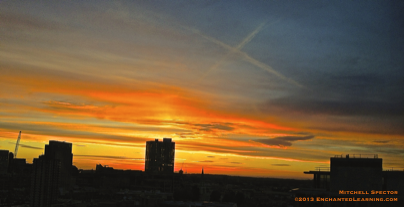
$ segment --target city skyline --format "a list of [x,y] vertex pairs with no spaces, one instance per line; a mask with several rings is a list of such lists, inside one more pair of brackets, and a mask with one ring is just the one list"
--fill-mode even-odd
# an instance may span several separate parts
[[44,144],[51,140],[72,142],[73,164],[82,169],[91,169],[99,163],[119,169],[144,170],[145,142],[170,137],[176,143],[174,171],[184,170],[190,173],[200,173],[203,166],[205,173],[265,177],[311,179],[303,171],[329,165],[329,157],[341,154],[377,154],[384,159],[383,168],[404,167],[404,70],[404,50],[403,3],[395,1],[346,1],[330,2],[308,1],[200,1],[150,2],[138,1],[56,2],[2,1],[0,5],[1,38],[0,51],[0,148],[13,152],[19,131],[22,131],[18,158],[26,158],[28,162],[44,152]]
[[[134,204],[145,206],[188,206],[192,202],[201,206],[261,206],[275,203],[280,204],[286,203],[291,204],[304,199],[310,199],[310,207],[314,202],[331,201],[352,202],[351,200],[370,202],[367,206],[380,206],[376,201],[388,202],[389,206],[397,206],[402,196],[399,192],[403,190],[404,172],[390,169],[382,170],[383,159],[376,154],[372,155],[337,155],[330,158],[330,167],[303,172],[314,176],[312,180],[281,179],[271,178],[258,178],[212,174],[204,174],[204,167],[199,174],[184,174],[182,170],[176,173],[173,172],[175,149],[175,143],[169,138],[164,138],[160,143],[158,139],[146,142],[145,167],[144,171],[115,169],[107,165],[97,164],[95,170],[79,169],[72,164],[72,143],[49,140],[49,144],[45,145],[45,153],[34,159],[32,164],[25,163],[25,159],[14,157],[12,152],[5,150],[0,150],[1,188],[3,192],[1,199],[2,204],[28,206],[89,206],[126,204],[130,206]],[[337,207],[342,203],[334,203]],[[356,195],[352,199],[349,195]]]

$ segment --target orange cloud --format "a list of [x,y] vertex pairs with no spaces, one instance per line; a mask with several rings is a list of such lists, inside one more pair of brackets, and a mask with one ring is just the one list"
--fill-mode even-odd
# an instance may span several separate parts
[[[132,81],[103,77],[102,74],[93,76],[76,74],[69,72],[40,69],[35,74],[29,73],[31,69],[27,66],[0,66],[4,72],[0,78],[0,85],[8,88],[0,93],[0,97],[11,101],[1,103],[0,113],[4,114],[0,123],[0,136],[10,139],[15,139],[17,135],[9,131],[23,129],[24,139],[41,142],[51,139],[70,141],[76,143],[92,143],[96,145],[104,144],[108,147],[122,147],[127,146],[143,150],[145,141],[156,138],[171,137],[176,141],[178,150],[190,152],[217,153],[258,160],[278,160],[297,163],[321,164],[328,162],[328,158],[318,157],[319,153],[342,153],[337,148],[309,150],[304,147],[311,138],[298,134],[302,132],[316,135],[316,140],[343,140],[352,141],[354,136],[357,142],[364,142],[370,146],[384,144],[380,139],[401,145],[394,136],[386,135],[382,137],[364,133],[336,132],[331,135],[323,130],[310,128],[315,122],[308,124],[298,124],[286,121],[279,117],[253,115],[237,110],[229,103],[223,102],[219,94],[206,93],[194,88],[189,89],[162,83],[152,83],[144,81]],[[242,167],[240,160],[228,162],[236,166],[218,166],[215,162],[207,163],[212,173],[229,174],[261,175],[275,171],[265,168],[259,169]],[[143,169],[144,164],[123,159],[113,165],[107,159],[78,157],[74,159],[80,167],[88,168],[100,161],[117,168]],[[190,172],[198,172],[202,165],[195,164],[194,168],[189,167]],[[276,139],[280,137],[297,137],[301,139]],[[304,158],[299,159],[293,158],[303,154]],[[292,174],[297,172],[288,171],[284,174]],[[112,152],[107,156],[118,156]],[[372,137],[372,141],[366,141],[368,137]],[[203,161],[203,159],[196,159],[193,161]]]

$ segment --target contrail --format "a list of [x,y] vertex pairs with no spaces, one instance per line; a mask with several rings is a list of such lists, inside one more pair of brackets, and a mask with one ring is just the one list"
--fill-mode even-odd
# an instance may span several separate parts
[[212,42],[225,48],[232,51],[233,47],[226,44],[212,37],[205,35],[198,30],[193,28],[185,27],[187,26],[181,26],[180,24],[180,27],[185,28],[183,29],[188,30],[196,34],[197,34],[205,39],[206,39]]
[[241,49],[246,44],[252,40],[258,32],[260,32],[261,29],[265,26],[266,22],[265,22],[260,25],[249,35],[235,48],[231,52]]
[[231,47],[229,48],[229,52],[225,55],[205,72],[196,82],[197,83],[198,83],[208,75],[211,71],[216,70],[218,66],[222,64],[229,56],[235,53],[241,49],[242,48],[255,37],[256,34],[263,28],[266,23],[267,22],[265,22],[260,25],[251,33],[238,45],[235,47]]
[[241,55],[245,58],[252,64],[272,74],[273,74],[286,81],[289,83],[290,83],[302,88],[306,88],[304,86],[290,78],[288,78],[283,75],[275,70],[270,66],[266,65],[266,64],[259,61],[253,58],[247,54],[243,52],[240,51]]
[[[208,72],[217,67],[232,53],[236,53],[240,55],[245,58],[248,62],[278,77],[287,82],[299,87],[304,88],[306,88],[304,86],[292,79],[286,77],[272,68],[272,67],[253,58],[246,53],[240,50],[243,46],[251,40],[265,25],[265,23],[263,23],[240,43],[237,47],[233,47],[214,38],[206,35],[202,33],[198,30],[197,29],[191,28],[185,26],[179,25],[180,27],[193,32],[193,33],[197,34],[203,38],[212,42],[226,49],[230,50],[231,51],[224,56],[217,62],[204,74],[202,78],[198,79],[197,83],[198,82],[204,77],[206,76]],[[276,21],[271,24],[278,22]]]
[[[206,35],[202,33],[198,30],[194,28],[189,27],[182,25],[171,19],[169,23],[176,25],[181,28],[185,30],[190,31],[209,41],[218,45],[230,51],[229,53],[228,53],[217,62],[205,73],[203,77],[205,77],[208,72],[215,69],[217,67],[232,53],[237,53],[243,57],[249,62],[257,67],[262,69],[278,77],[287,82],[302,88],[306,88],[304,86],[290,78],[288,78],[283,75],[275,70],[270,66],[255,59],[250,56],[246,53],[240,50],[242,47],[254,38],[255,35],[266,25],[268,26],[276,23],[281,20],[279,19],[275,21],[270,24],[263,23],[241,42],[238,46],[234,47],[220,41],[212,37]],[[155,18],[167,22],[168,18],[164,18],[158,15],[153,12],[148,12],[148,15],[152,15]],[[150,21],[150,18],[145,18]],[[141,15],[145,17],[147,16]],[[200,78],[198,81],[202,79]]]

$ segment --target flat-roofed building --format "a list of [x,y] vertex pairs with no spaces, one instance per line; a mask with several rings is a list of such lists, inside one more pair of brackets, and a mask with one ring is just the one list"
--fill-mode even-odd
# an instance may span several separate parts
[[390,169],[382,172],[383,178],[383,190],[398,191],[400,195],[404,195],[404,169]]
[[171,138],[163,138],[163,142],[159,142],[157,138],[155,141],[147,141],[146,144],[145,168],[145,172],[154,172],[173,173],[174,171],[174,165],[175,147],[175,143],[174,141],[173,143]]
[[72,149],[72,143],[56,141],[55,140],[51,140],[48,145],[45,145],[45,156],[50,159],[55,159],[60,161],[60,164],[59,187],[64,188],[70,188],[71,186],[71,178],[72,162],[73,158]]
[[333,192],[337,192],[340,190],[359,191],[369,190],[382,190],[383,186],[382,165],[382,159],[375,155],[361,155],[347,155],[346,156],[338,155],[330,158],[330,167],[320,167],[313,171],[303,172],[306,174],[313,174],[313,187],[319,189],[329,190]]
[[[402,191],[404,191],[404,170],[400,169],[382,170],[382,159],[376,154],[366,155],[368,154],[355,154],[353,155],[337,155],[330,158],[330,168],[320,167],[315,170],[304,172],[306,174],[313,174],[313,188],[299,189],[293,189],[292,193],[297,197],[329,198],[334,199],[354,198],[363,202],[354,202],[350,201],[336,202],[323,201],[315,202],[321,206],[364,206],[368,207],[379,206],[404,206],[404,197]],[[314,202],[296,202],[297,206],[313,206]],[[383,200],[385,201],[390,200],[395,202],[372,202]]]
[[382,159],[377,157],[377,155],[367,156],[355,156],[351,157],[347,154],[345,157],[341,157],[337,156],[330,159],[330,174],[331,178],[330,183],[330,191],[349,190],[353,191],[376,190],[382,190],[382,170]]

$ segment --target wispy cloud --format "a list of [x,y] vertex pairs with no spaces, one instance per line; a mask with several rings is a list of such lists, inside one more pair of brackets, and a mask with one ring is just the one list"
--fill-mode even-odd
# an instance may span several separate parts
[[279,137],[268,139],[261,139],[253,140],[267,145],[280,146],[291,146],[292,144],[292,142],[299,141],[303,141],[312,139],[316,136],[312,135],[307,135],[309,136],[289,136]]
[[180,132],[182,133],[177,133],[175,134],[181,138],[183,138],[192,139],[196,137],[194,136],[198,134],[191,132]]
[[95,158],[108,159],[115,159],[132,160],[144,160],[144,158],[134,158],[122,156],[112,156],[96,155],[76,155],[76,154],[73,156],[78,157],[85,157],[92,158],[97,159]]
[[200,162],[207,162],[205,163],[215,162],[211,160],[204,160],[202,161],[197,161]]
[[288,164],[270,164],[273,166],[291,166]]
[[200,127],[199,130],[204,131],[211,131],[215,129],[217,130],[230,131],[234,130],[234,127],[231,127],[230,124],[222,124],[218,123],[215,123],[211,124],[194,124],[195,126]]
[[[21,144],[20,142],[19,147],[31,149],[43,150],[43,148],[39,147],[37,147],[29,145]],[[11,144],[15,144],[16,143],[8,142]]]
[[30,146],[30,145],[19,144],[20,147],[33,149],[42,150],[44,149],[40,147],[38,147]]
[[372,142],[384,144],[390,142],[386,140],[380,140],[378,141],[374,141]]
[[0,17],[0,21],[5,23],[3,25],[9,28],[15,28],[27,30],[35,30],[39,31],[44,30],[61,30],[61,29],[65,30],[68,28],[55,22],[44,19],[41,19],[37,17],[30,15],[25,14],[25,15],[11,13],[9,12],[1,12]]

